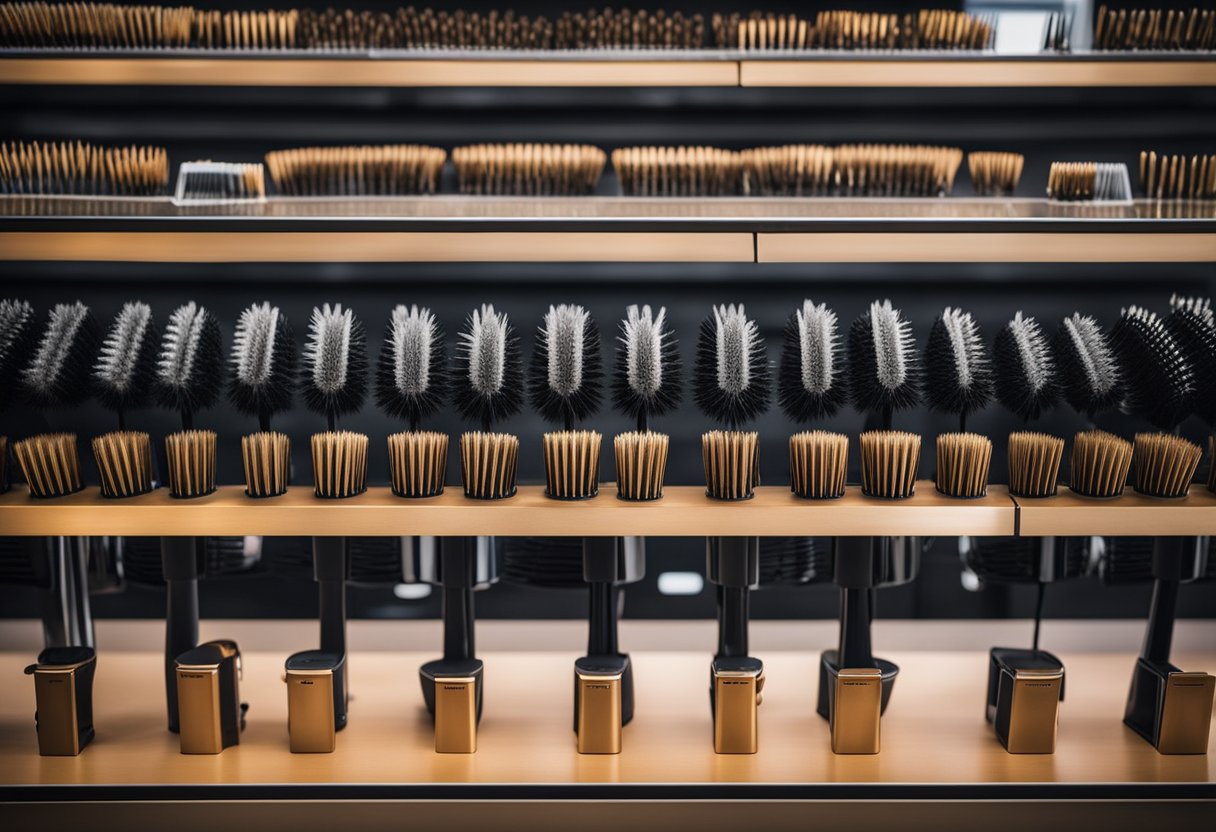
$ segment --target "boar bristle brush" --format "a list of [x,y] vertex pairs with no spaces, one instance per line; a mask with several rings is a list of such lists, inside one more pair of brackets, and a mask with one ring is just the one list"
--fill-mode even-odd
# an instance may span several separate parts
[[1062,321],[1053,343],[1055,363],[1058,369],[1059,383],[1064,398],[1077,412],[1085,415],[1091,420],[1099,413],[1118,405],[1122,387],[1118,361],[1108,336],[1093,317],[1075,313]]
[[107,497],[125,497],[145,493],[152,489],[154,480],[151,441],[148,432],[126,430],[126,413],[144,406],[150,401],[156,375],[159,334],[152,317],[152,310],[147,304],[131,302],[125,304],[106,334],[93,370],[93,380],[99,402],[117,414],[118,430],[93,438],[92,445],[101,478],[102,494]]
[[328,498],[353,497],[366,491],[367,438],[365,434],[337,430],[338,416],[357,411],[366,397],[367,369],[365,337],[362,323],[349,308],[344,309],[340,303],[313,308],[306,345],[302,353],[301,379],[305,404],[310,410],[325,415],[327,431],[313,435],[311,442],[316,496]]
[[931,409],[955,415],[959,418],[958,432],[940,434],[936,440],[935,486],[939,492],[958,498],[977,498],[986,494],[992,447],[989,437],[967,432],[968,415],[987,406],[993,394],[993,380],[989,356],[977,322],[969,313],[948,306],[935,322],[930,332],[925,352],[926,398]]
[[638,429],[615,436],[614,443],[619,498],[630,500],[653,500],[662,497],[670,436],[651,430],[651,419],[674,410],[682,398],[682,369],[677,338],[667,325],[667,309],[661,306],[655,314],[649,306],[630,305],[620,324],[620,334],[617,339],[616,362],[612,383],[614,404],[624,415],[636,419]]
[[[791,315],[785,326],[778,384],[778,401],[785,414],[794,422],[801,424],[832,417],[847,400],[843,352],[837,326],[837,315],[825,305],[805,299],[801,307]],[[847,436],[815,429],[798,433],[790,437],[791,487],[796,496],[813,499],[831,499],[843,496],[847,474]]]
[[479,422],[480,430],[461,434],[461,449],[463,481],[466,496],[481,499],[495,499],[512,496],[516,490],[519,440],[515,435],[490,432],[493,424],[518,412],[523,403],[522,386],[523,379],[518,340],[506,314],[497,312],[492,305],[485,304],[471,313],[465,328],[460,334],[456,362],[454,401],[459,411],[467,418]]
[[[25,301],[13,299],[0,300],[0,389],[12,391],[19,389],[19,381],[24,362],[33,350],[37,341],[36,318],[32,305]],[[0,434],[0,481],[0,494],[9,491],[11,480],[9,465],[8,438]],[[0,411],[17,397],[8,394],[0,400]]]
[[241,312],[234,333],[230,361],[232,376],[228,391],[229,399],[238,411],[258,419],[258,432],[242,436],[241,445],[247,496],[259,498],[275,496],[285,493],[290,480],[291,465],[290,436],[271,429],[271,416],[291,408],[297,377],[297,350],[291,326],[279,308],[264,302],[249,306]]
[[[993,347],[996,398],[1007,409],[1025,422],[1031,421],[1056,404],[1060,394],[1056,366],[1050,344],[1038,323],[1019,311],[998,334]],[[1064,441],[1048,434],[1025,430],[1010,434],[1008,451],[1010,491],[1017,497],[1046,497],[1055,495],[1059,467]]]

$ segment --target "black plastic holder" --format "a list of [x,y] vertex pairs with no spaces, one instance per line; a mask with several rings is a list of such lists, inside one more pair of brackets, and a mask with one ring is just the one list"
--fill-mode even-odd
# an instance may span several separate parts
[[[480,568],[478,553],[479,537],[443,537],[438,540],[438,555],[433,578],[443,591],[443,608],[444,650],[442,658],[428,662],[420,668],[420,682],[427,710],[434,718],[436,705],[435,679],[445,677],[472,677],[476,684],[476,721],[480,722],[484,703],[483,662],[475,657],[475,611],[473,594],[476,587],[491,577],[480,573],[492,571]],[[486,538],[487,545],[492,545],[492,539]]]
[[168,725],[168,731],[179,733],[179,717],[176,664],[177,657],[198,646],[199,616],[198,581],[204,571],[205,558],[204,539],[197,537],[162,537],[161,542],[162,568],[166,586],[166,635],[164,656]]
[[629,655],[620,651],[618,639],[618,606],[621,585],[639,580],[644,576],[645,551],[643,537],[589,537],[583,539],[583,576],[588,586],[589,605],[587,654],[574,662],[574,730],[578,732],[579,718],[578,673],[621,675],[621,726],[628,725],[634,716],[634,685],[632,664]]
[[351,575],[351,557],[348,537],[313,537],[314,576],[318,586],[320,637],[320,653],[332,658],[334,681],[334,714],[335,730],[342,730],[347,724],[349,700],[349,676],[347,668],[347,637],[346,585]]
[[759,537],[712,537],[707,539],[707,579],[716,586],[717,599],[718,643],[714,659],[711,663],[709,693],[712,716],[716,716],[717,708],[714,680],[716,672],[726,670],[748,670],[760,675],[764,669],[760,660],[749,655],[749,634],[750,590],[759,585]]

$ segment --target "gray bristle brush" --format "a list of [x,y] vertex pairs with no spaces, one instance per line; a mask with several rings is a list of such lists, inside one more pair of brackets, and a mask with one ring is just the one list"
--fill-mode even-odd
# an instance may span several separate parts
[[802,307],[789,317],[785,328],[778,389],[779,403],[788,417],[795,422],[803,423],[832,416],[846,401],[843,353],[837,326],[837,315],[824,304],[815,305],[811,300],[804,300]]
[[343,309],[342,304],[325,304],[319,308],[314,308],[309,327],[309,335],[302,355],[304,399],[309,408],[326,416],[328,431],[335,431],[337,416],[358,410],[362,406],[366,393],[367,364],[363,326],[350,309]]
[[660,307],[656,315],[649,306],[630,305],[620,325],[613,388],[614,405],[624,414],[636,419],[639,431],[648,431],[650,419],[674,410],[681,400],[681,366],[678,344],[673,332],[667,328],[666,308]]
[[74,406],[84,401],[92,394],[91,372],[93,360],[97,353],[100,335],[99,328],[88,307],[80,302],[69,304],[57,304],[50,312],[40,339],[22,373],[22,385],[27,401],[38,407]]
[[1078,412],[1084,414],[1091,420],[1100,412],[1118,404],[1122,391],[1122,382],[1118,361],[1107,334],[1093,317],[1076,313],[1063,320],[1055,336],[1053,349],[1064,399]]
[[149,305],[139,302],[129,302],[124,304],[105,336],[93,369],[93,380],[99,401],[117,414],[119,430],[126,430],[126,412],[146,406],[150,400],[157,367],[157,353],[160,337]]
[[444,333],[435,315],[426,307],[398,305],[392,312],[389,330],[380,351],[376,374],[376,396],[378,405],[392,417],[406,420],[411,431],[418,431],[421,420],[437,411],[442,404],[447,391],[447,361]]
[[192,301],[175,310],[170,317],[163,334],[157,365],[157,385],[158,399],[163,407],[176,410],[180,413],[183,430],[192,430],[195,413],[212,405],[221,391],[223,380],[223,361],[221,335],[217,319],[206,309]]
[[934,323],[929,335],[925,351],[926,399],[930,408],[937,411],[958,415],[960,423],[959,432],[965,432],[967,416],[987,406],[993,394],[993,378],[990,358],[978,324],[969,312],[947,307]]
[[994,347],[994,358],[996,370],[996,395],[1001,404],[1011,412],[1027,421],[1038,418],[1042,412],[1054,407],[1059,395],[1055,365],[1047,339],[1036,320],[1018,311],[997,336]]
[[599,334],[593,318],[583,306],[564,304],[550,307],[537,331],[530,369],[530,397],[533,405],[546,420],[562,424],[565,431],[573,430],[576,423],[593,414],[601,403],[601,367]]
[[890,430],[894,411],[915,406],[918,402],[921,370],[911,325],[888,300],[872,302],[869,310],[857,318],[850,327],[848,347],[849,363],[849,392],[855,408],[860,412],[878,411],[882,414],[883,430]]
[[297,376],[297,353],[293,332],[286,317],[279,308],[265,302],[249,306],[240,313],[234,332],[230,360],[232,375],[228,392],[229,399],[239,412],[258,417],[260,431],[270,431],[270,417],[291,408]]
[[481,429],[488,432],[493,422],[506,418],[519,411],[523,398],[521,392],[522,372],[518,342],[506,314],[495,311],[493,305],[484,304],[470,314],[465,330],[460,333],[454,402],[464,416],[479,422]]
[[734,430],[765,412],[770,404],[770,371],[765,344],[756,322],[748,318],[743,304],[715,305],[711,314],[702,323],[697,346],[694,373],[694,399],[704,413]]
[[24,363],[33,350],[37,340],[35,315],[32,305],[25,301],[13,299],[0,300],[0,390],[5,391],[0,398],[0,410],[18,397],[13,394],[19,381]]

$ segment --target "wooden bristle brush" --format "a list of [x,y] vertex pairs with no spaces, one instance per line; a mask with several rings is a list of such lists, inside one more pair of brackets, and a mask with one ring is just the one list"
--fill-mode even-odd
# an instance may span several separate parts
[[214,492],[217,486],[216,480],[217,435],[214,431],[189,429],[165,436],[166,457],[169,475],[169,489],[172,497],[185,499],[205,496]]
[[1037,499],[1056,496],[1065,443],[1064,438],[1032,431],[1019,431],[1009,434],[1008,449],[1009,490],[1014,497]]
[[743,176],[743,193],[747,195],[768,196],[827,196],[833,194],[835,182],[835,164],[833,148],[822,145],[788,145],[773,147],[763,147],[744,150],[740,154]]
[[18,2],[0,4],[0,46],[26,48],[109,49],[181,48],[192,46],[197,17],[200,13],[189,7],[171,7],[93,3]]
[[[32,305],[25,301],[14,299],[2,299],[0,303],[0,390],[19,391],[20,380],[25,362],[37,343],[36,317]],[[0,493],[6,492],[12,484],[8,462],[8,439],[0,435],[0,442],[5,446],[0,452]],[[0,412],[10,405],[19,396],[7,395],[0,398]]]
[[101,477],[101,488],[104,496],[113,498],[133,496],[153,489],[153,462],[150,437],[146,432],[127,431],[125,415],[128,411],[144,407],[150,401],[156,374],[159,334],[153,321],[151,308],[144,303],[133,302],[125,304],[106,335],[93,370],[93,380],[99,401],[117,414],[118,430],[95,438],[91,444]]
[[947,307],[936,321],[930,332],[925,353],[926,398],[932,410],[952,414],[958,418],[959,431],[937,436],[935,480],[937,490],[945,495],[962,498],[977,498],[985,495],[990,466],[992,443],[987,437],[967,432],[967,420],[970,414],[987,406],[993,394],[994,385],[990,359],[978,324],[970,313]]
[[598,495],[600,449],[602,437],[599,432],[587,430],[569,430],[545,433],[543,437],[543,454],[546,477],[546,497],[563,500],[577,500],[590,498]]
[[668,434],[649,431],[634,431],[617,435],[614,439],[614,449],[618,494],[619,499],[634,501],[647,501],[659,499],[663,496],[664,479],[669,447],[669,438]]
[[949,195],[952,191],[957,172],[963,160],[963,152],[960,148],[914,145],[842,145],[835,149],[833,154],[835,185],[837,193],[842,196],[933,197]]
[[408,422],[408,430],[390,435],[388,439],[390,471],[394,494],[403,497],[430,497],[443,493],[449,440],[447,434],[420,430],[422,420],[436,412],[442,405],[448,389],[446,348],[444,333],[435,315],[425,307],[398,305],[391,314],[389,328],[379,355],[376,371],[376,399],[380,407],[391,416]]
[[45,143],[41,142],[10,142],[0,144],[0,194],[19,195],[75,195],[141,197],[166,195],[169,190],[169,165],[165,148],[147,146],[101,147],[82,142]]
[[618,497],[628,500],[654,500],[662,496],[669,443],[669,435],[651,431],[651,418],[665,414],[677,408],[682,396],[681,383],[682,369],[677,338],[667,326],[667,312],[663,306],[655,314],[649,305],[630,305],[620,323],[612,385],[614,404],[619,411],[636,421],[638,430],[616,436],[614,443],[617,471]]
[[746,16],[736,14],[726,15],[714,14],[710,21],[716,48],[748,50],[777,49],[787,50],[812,48],[813,24],[807,19],[792,15],[776,15],[755,11]]
[[519,441],[516,436],[491,432],[492,423],[516,414],[521,406],[523,381],[518,341],[506,314],[497,312],[492,305],[485,304],[471,313],[465,328],[460,334],[456,362],[454,401],[461,414],[480,423],[482,431],[462,433],[460,444],[463,480],[466,496],[481,499],[499,499],[515,495]]
[[554,48],[559,49],[701,49],[704,42],[704,18],[699,14],[686,15],[678,11],[671,13],[661,10],[654,11],[604,8],[580,13],[565,12],[557,21],[555,29]]
[[787,50],[810,49],[841,50],[870,49],[957,49],[978,50],[990,48],[996,30],[990,20],[954,10],[922,10],[916,13],[898,14],[856,11],[819,11],[814,19],[754,11],[745,17],[738,14],[713,16],[711,24],[717,48],[748,50]]
[[846,485],[848,450],[848,438],[845,434],[816,430],[794,434],[790,439],[791,490],[796,496],[806,499],[836,499],[844,496]]
[[1118,163],[1074,162],[1053,162],[1049,170],[1047,193],[1048,199],[1059,201],[1126,201],[1132,198],[1130,180],[1126,165]]
[[392,11],[354,11],[349,9],[301,10],[296,36],[303,49],[493,49],[534,50],[551,49],[553,44],[553,25],[545,16],[529,17],[510,11],[435,11],[429,8],[417,9],[411,6]]
[[753,497],[755,488],[759,483],[759,472],[758,455],[759,450],[758,433],[738,430],[725,431],[715,430],[702,434],[703,467],[705,472],[707,495],[715,499],[730,501],[745,500]]
[[198,10],[194,12],[193,29],[193,46],[204,49],[212,48],[248,50],[283,50],[300,48],[304,46],[300,41],[298,30],[302,12],[293,10],[260,10],[232,11]]
[[422,145],[381,145],[342,147],[306,147],[268,152],[265,157],[265,163],[276,193],[286,196],[372,196],[427,195],[436,193],[440,174],[447,156],[444,149]]
[[1139,180],[1141,189],[1149,199],[1184,199],[1207,200],[1216,199],[1216,154],[1192,155],[1189,161],[1184,154],[1159,154],[1155,151],[1141,151],[1139,166]]
[[368,440],[366,435],[337,430],[337,417],[357,411],[362,405],[366,395],[367,358],[363,325],[350,308],[344,309],[340,303],[313,308],[307,341],[302,356],[302,383],[304,400],[308,408],[326,416],[327,432],[312,435],[315,495],[326,498],[345,498],[361,493],[366,489],[367,450]]
[[1135,9],[1109,9],[1104,5],[1098,9],[1093,38],[1093,49],[1098,50],[1132,51],[1137,50],[1190,51],[1210,51],[1216,48],[1216,10],[1195,8],[1189,10]]
[[985,497],[992,452],[992,442],[988,437],[972,433],[949,433],[939,435],[936,440],[936,457],[935,480],[936,489],[947,496],[966,499]]
[[458,147],[452,150],[452,160],[456,170],[460,194],[472,195],[545,196],[584,196],[593,192],[603,172],[607,155],[602,150],[591,145],[531,144],[484,144]]
[[48,498],[59,497],[78,492],[84,488],[80,467],[75,434],[64,433],[60,434],[40,434],[14,443],[13,450],[14,456],[29,488],[30,495],[37,498]]
[[612,153],[612,163],[623,194],[627,196],[660,197],[706,197],[739,195],[742,191],[742,155],[735,151],[701,146],[658,147],[657,146],[616,148]]
[[1166,498],[1186,497],[1202,456],[1202,447],[1178,436],[1164,433],[1137,433],[1133,448],[1134,479],[1136,492],[1148,496]]
[[519,444],[518,437],[508,434],[473,431],[462,433],[460,440],[463,485],[466,497],[487,500],[496,500],[514,496],[516,490]]
[[259,432],[242,437],[241,448],[247,496],[261,498],[284,494],[290,481],[291,463],[291,443],[288,435],[271,430],[271,416],[291,408],[298,371],[297,349],[290,323],[280,309],[264,302],[246,308],[240,313],[234,334],[230,361],[232,376],[228,392],[229,399],[240,413],[258,418]]
[[1086,497],[1104,499],[1121,496],[1126,483],[1133,456],[1133,444],[1120,437],[1098,429],[1076,433],[1070,458],[1070,488],[1074,493]]
[[165,328],[157,364],[156,390],[160,405],[180,412],[182,431],[165,438],[171,495],[179,497],[197,497],[215,489],[215,469],[216,435],[213,431],[194,430],[194,416],[197,411],[210,407],[220,395],[223,379],[223,361],[221,337],[218,322],[210,312],[192,301],[174,310]]
[[[781,408],[792,421],[803,424],[832,417],[847,399],[844,384],[844,362],[835,313],[822,304],[816,304],[808,299],[788,318],[784,332],[778,386],[778,398]],[[831,499],[843,496],[847,471],[847,436],[825,431],[812,431],[795,434],[790,440],[791,488],[795,494],[804,498]]]
[[1025,158],[1022,154],[1007,152],[970,152],[967,157],[971,180],[977,196],[1011,196],[1015,193],[1023,171]]
[[866,496],[887,499],[905,499],[914,495],[921,450],[921,435],[901,431],[883,430],[863,432],[860,436],[862,493]]

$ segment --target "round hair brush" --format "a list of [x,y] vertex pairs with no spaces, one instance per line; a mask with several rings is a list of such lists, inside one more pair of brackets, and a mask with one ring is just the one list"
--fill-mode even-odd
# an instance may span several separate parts
[[1199,384],[1198,379],[1216,379],[1216,319],[1209,299],[1175,297],[1171,298],[1171,313],[1165,320],[1165,324],[1185,353],[1190,364],[1196,380],[1193,396],[1193,407],[1195,414],[1205,421],[1210,428],[1216,427],[1216,383]]
[[862,412],[881,411],[882,430],[862,433],[861,440],[862,491],[868,496],[903,498],[913,496],[920,453],[920,435],[892,430],[893,411],[915,406],[919,402],[920,367],[915,349],[911,325],[888,300],[873,302],[868,311],[857,318],[851,325],[848,344],[849,364],[849,391],[855,408]]
[[390,469],[393,492],[401,497],[430,497],[443,493],[449,441],[448,434],[418,429],[422,419],[436,412],[442,404],[447,390],[447,364],[444,333],[434,314],[426,307],[397,305],[391,314],[389,331],[379,354],[376,373],[376,399],[380,407],[391,416],[408,421],[408,429],[388,436]]
[[[26,301],[5,299],[0,301],[0,389],[12,391],[17,388],[21,367],[26,357],[31,353],[36,342],[35,319],[33,307]],[[9,491],[11,481],[8,462],[8,437],[0,434],[0,494]],[[12,402],[16,397],[10,394],[0,398],[0,411]]]
[[518,342],[506,314],[497,312],[492,305],[484,304],[470,314],[464,331],[460,332],[456,363],[457,368],[454,401],[463,415],[480,423],[481,431],[464,432],[461,437],[462,476],[466,496],[481,499],[498,499],[513,496],[516,490],[519,440],[515,435],[491,432],[492,423],[517,413],[522,404],[521,387],[522,373]]
[[[1025,317],[1020,310],[998,334],[994,344],[995,386],[996,397],[1005,408],[1027,422],[1054,406],[1059,394],[1055,365],[1049,344],[1038,323],[1032,317]],[[1056,494],[1061,456],[1065,441],[1051,435],[1033,431],[1019,431],[1010,434],[1008,452],[1010,492],[1019,497],[1047,497]]]
[[550,306],[538,330],[529,373],[530,398],[545,420],[562,423],[564,430],[545,433],[543,439],[547,496],[558,499],[583,499],[593,497],[598,493],[599,455],[601,436],[598,432],[574,429],[575,423],[593,414],[599,408],[601,372],[599,335],[593,319],[583,307],[574,305]]
[[661,306],[655,315],[650,306],[629,305],[620,324],[613,387],[614,403],[619,411],[637,420],[637,430],[618,435],[614,440],[619,498],[630,500],[654,500],[662,496],[669,441],[668,434],[651,431],[650,419],[674,410],[682,399],[681,380],[682,369],[677,341],[672,331],[666,327],[666,308]]
[[286,316],[268,302],[252,305],[241,312],[234,333],[230,360],[232,375],[227,396],[239,412],[258,418],[259,432],[242,436],[241,449],[247,496],[260,498],[280,495],[286,492],[290,479],[291,460],[290,437],[284,433],[271,430],[271,416],[291,408],[297,376],[297,352],[292,330]]
[[151,306],[138,302],[125,303],[106,335],[93,370],[93,380],[99,401],[117,414],[118,430],[94,438],[92,444],[101,479],[102,496],[116,498],[146,493],[153,488],[153,466],[150,436],[146,432],[126,430],[126,411],[145,406],[150,399],[155,378],[159,334],[153,320]]
[[[835,313],[822,304],[817,305],[808,299],[788,319],[785,327],[778,385],[778,400],[783,411],[793,422],[804,423],[832,416],[845,403],[844,364]],[[791,487],[796,496],[814,499],[833,499],[843,496],[847,474],[847,437],[833,432],[817,430],[798,433],[790,437]]]
[[[50,312],[41,336],[21,374],[21,388],[27,401],[40,409],[77,405],[86,400],[92,392],[90,369],[99,341],[99,328],[88,307],[77,302],[72,304],[58,304]],[[38,497],[56,497],[76,492],[84,488],[74,434],[42,434],[14,443],[14,452],[32,495]]]
[[966,432],[967,415],[986,406],[992,397],[993,383],[990,361],[978,324],[969,312],[947,307],[935,322],[930,332],[925,352],[926,376],[926,397],[931,409],[958,415],[959,432],[938,435],[936,442],[935,486],[939,492],[958,498],[977,498],[985,495],[990,467],[992,444],[988,437]]
[[1062,321],[1053,341],[1054,356],[1057,363],[1060,386],[1069,405],[1092,420],[1096,414],[1117,404],[1122,390],[1119,364],[1108,337],[1093,317],[1075,313]]
[[707,432],[702,437],[703,457],[708,493],[711,497],[729,500],[750,499],[759,480],[757,432],[740,431],[740,426],[754,419],[768,409],[771,395],[767,349],[756,322],[748,318],[743,304],[718,305],[702,323],[697,346],[694,376],[694,398],[700,409],[708,416],[726,425],[727,429]]
[[208,430],[194,430],[194,416],[197,411],[211,406],[219,395],[223,380],[223,362],[221,336],[218,321],[209,311],[191,301],[173,312],[164,331],[157,366],[157,394],[162,407],[179,410],[183,431],[165,437],[171,496],[184,498],[204,496],[215,491],[216,433]]
[[343,498],[365,492],[368,438],[365,434],[337,430],[337,416],[359,410],[365,399],[367,364],[363,326],[350,308],[344,309],[340,303],[313,308],[306,344],[302,354],[302,375],[303,397],[309,409],[326,416],[327,431],[313,435],[311,441],[315,495],[326,498]]

